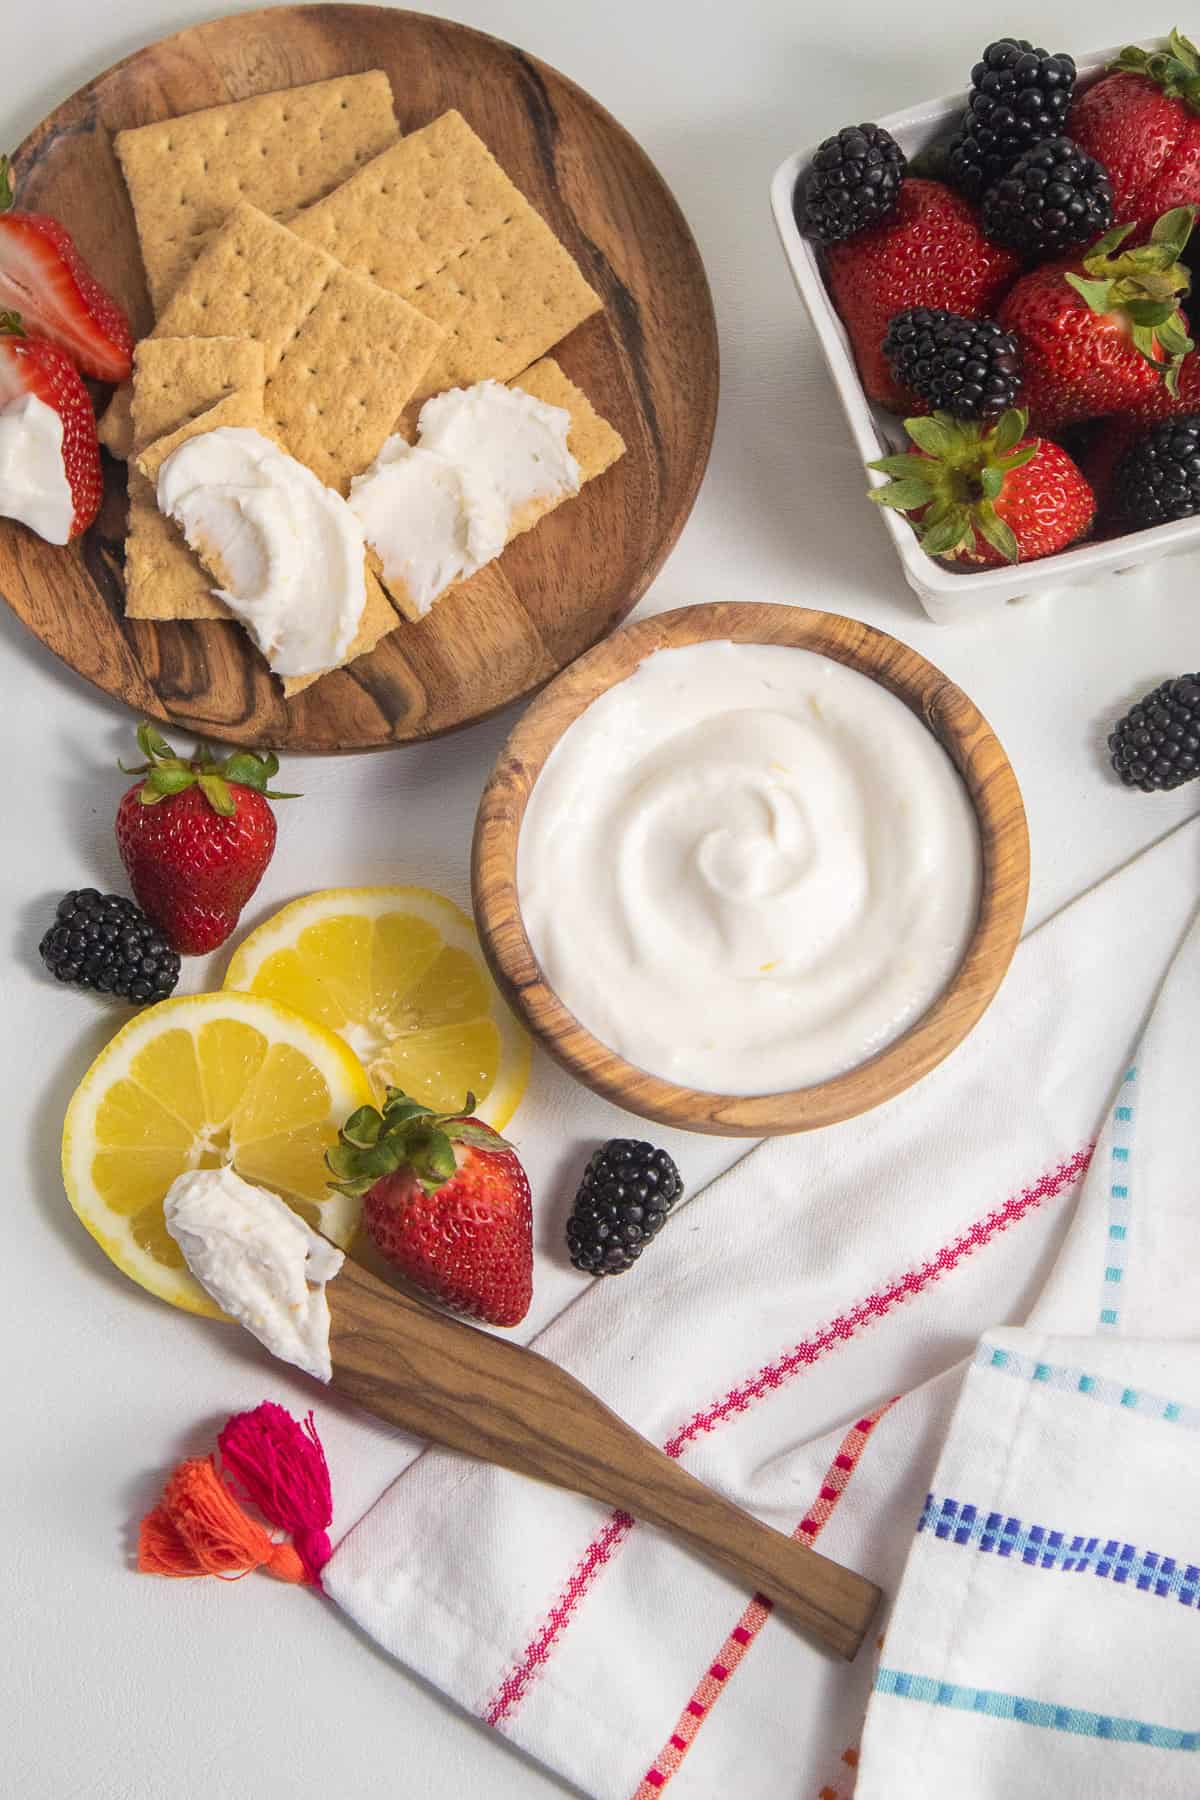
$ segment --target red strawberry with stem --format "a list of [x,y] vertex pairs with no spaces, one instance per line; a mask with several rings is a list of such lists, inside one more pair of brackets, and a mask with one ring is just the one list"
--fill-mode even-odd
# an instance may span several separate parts
[[1137,409],[1164,390],[1169,397],[1177,394],[1181,362],[1193,346],[1179,298],[1190,288],[1190,273],[1179,260],[1192,229],[1194,209],[1185,206],[1166,213],[1154,223],[1149,242],[1133,249],[1120,248],[1134,228],[1130,223],[1113,228],[1076,260],[1044,265],[1021,278],[1002,302],[997,321],[1019,339],[1023,376],[1022,397],[1038,430],[1054,432],[1075,421]]
[[53,409],[62,423],[61,457],[74,511],[64,536],[51,527],[37,496],[30,496],[31,503],[11,513],[44,536],[53,529],[48,541],[63,544],[87,530],[99,511],[103,487],[100,455],[94,414],[89,394],[69,357],[54,343],[26,334],[18,314],[0,312],[0,415],[30,397]]
[[513,1147],[484,1123],[471,1117],[476,1102],[469,1093],[461,1113],[439,1114],[389,1087],[382,1111],[366,1105],[348,1119],[327,1159],[337,1190],[363,1200],[363,1223],[378,1252],[407,1279],[448,1308],[494,1325],[514,1326],[524,1318],[532,1297],[532,1227],[529,1183]]
[[1089,531],[1095,515],[1095,500],[1089,485],[1068,453],[1052,441],[1024,436],[1028,416],[1021,409],[1009,409],[991,429],[941,413],[905,420],[905,427],[916,448],[867,465],[893,478],[868,492],[874,502],[907,513],[927,553],[950,561],[990,566],[1044,557],[1066,548]]
[[881,348],[891,318],[915,305],[941,309],[972,319],[992,317],[1000,297],[1023,268],[1020,256],[984,238],[975,209],[960,195],[940,182],[910,177],[902,187],[894,210],[881,223],[825,250],[827,286],[851,340],[863,385],[870,398],[900,413],[911,409],[911,398],[896,384]]
[[274,753],[235,752],[220,763],[199,746],[192,761],[182,761],[150,723],[142,722],[136,737],[147,762],[124,772],[145,775],[121,799],[115,826],[119,850],[137,902],[181,954],[202,954],[217,948],[231,933],[271,859],[276,840],[276,822],[269,800],[295,796],[276,792],[267,785],[280,766]]
[[1200,51],[1176,30],[1171,31],[1166,50],[1149,52],[1134,45],[1123,49],[1107,74],[1076,98],[1067,122],[1067,134],[1106,168],[1113,190],[1115,220],[1134,221],[1156,217],[1172,207],[1200,203]]
[[15,307],[39,332],[60,345],[83,374],[114,385],[127,379],[131,373],[133,340],[130,324],[120,307],[90,273],[67,230],[49,215],[15,209],[8,158],[0,155],[0,307]]

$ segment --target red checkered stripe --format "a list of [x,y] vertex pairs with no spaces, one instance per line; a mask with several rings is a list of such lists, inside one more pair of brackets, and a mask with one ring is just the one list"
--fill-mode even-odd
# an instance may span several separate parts
[[[1035,1208],[1071,1189],[1087,1170],[1093,1147],[1089,1143],[974,1223],[934,1255],[865,1298],[814,1335],[770,1363],[714,1403],[697,1412],[663,1445],[666,1453],[677,1459],[693,1440],[731,1421],[895,1309],[959,1266],[962,1261]],[[520,1706],[530,1686],[546,1664],[595,1579],[610,1562],[635,1523],[629,1513],[614,1511],[586,1550],[555,1599],[544,1612],[540,1626],[517,1661],[504,1674],[481,1712],[486,1723],[500,1728]]]
[[[770,1615],[773,1602],[757,1593],[746,1607],[712,1664],[697,1684],[671,1734],[637,1788],[632,1800],[654,1800],[680,1767],[708,1715]],[[875,1425],[894,1402],[889,1401],[859,1421],[847,1432],[825,1475],[817,1497],[792,1535],[812,1544],[834,1512],[861,1457]]]

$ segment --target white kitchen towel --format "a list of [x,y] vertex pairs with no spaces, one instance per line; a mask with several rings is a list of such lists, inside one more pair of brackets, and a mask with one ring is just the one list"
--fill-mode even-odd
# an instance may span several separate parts
[[922,1511],[886,1639],[867,1722],[858,1792],[861,1800],[917,1800],[931,1794],[978,1800],[1196,1796],[1200,1791],[1200,1165],[1196,1152],[1196,1021],[1200,990],[1200,930],[1194,926],[1180,951],[1135,1057],[1124,1071],[1064,1248],[1026,1328],[989,1331],[977,1347]]
[[[969,1357],[986,1328],[1026,1318],[1056,1259],[1107,1108],[1196,905],[1200,823],[1189,823],[1058,915],[1023,942],[999,997],[966,1044],[908,1094],[844,1126],[762,1145],[682,1208],[633,1276],[595,1283],[536,1342],[696,1474],[782,1530],[798,1533],[895,1593]],[[344,1539],[324,1573],[327,1592],[382,1646],[597,1800],[649,1800],[672,1782],[681,1799],[779,1800],[791,1795],[839,1800],[850,1791],[875,1658],[868,1649],[848,1668],[816,1650],[766,1605],[653,1530],[593,1503],[444,1452],[426,1452]]]

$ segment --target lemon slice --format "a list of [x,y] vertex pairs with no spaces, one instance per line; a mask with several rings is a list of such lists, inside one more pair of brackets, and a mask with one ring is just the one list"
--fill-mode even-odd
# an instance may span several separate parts
[[341,1038],[271,999],[224,992],[168,1000],[145,1010],[123,1028],[93,1063],[71,1099],[63,1128],[63,1170],[68,1199],[86,1228],[118,1267],[149,1291],[190,1311],[220,1318],[220,1310],[192,1277],[163,1220],[162,1199],[175,1176],[186,1170],[232,1164],[245,1179],[277,1192],[316,1228],[345,1248],[358,1225],[359,1203],[330,1190],[323,1156],[349,1114],[372,1097],[365,1071]]
[[229,965],[224,987],[278,999],[340,1034],[364,1064],[379,1098],[390,1084],[439,1112],[461,1106],[468,1090],[475,1094],[481,1119],[501,1130],[517,1107],[529,1076],[530,1040],[505,1006],[486,969],[472,920],[448,899],[422,887],[374,887],[321,891],[289,905],[245,939]]

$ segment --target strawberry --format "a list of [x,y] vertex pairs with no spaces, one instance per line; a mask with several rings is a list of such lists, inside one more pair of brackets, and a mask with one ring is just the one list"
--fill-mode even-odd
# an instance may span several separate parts
[[133,340],[130,324],[119,306],[90,273],[67,230],[49,215],[15,210],[8,158],[0,155],[0,307],[15,305],[40,333],[62,346],[83,374],[113,384],[125,381],[131,373]]
[[147,763],[125,772],[147,776],[124,793],[114,823],[120,854],[139,905],[181,954],[202,954],[217,948],[230,935],[270,861],[276,842],[276,821],[268,800],[293,797],[273,791],[267,784],[279,768],[276,755],[239,751],[219,763],[199,747],[192,762],[182,761],[153,727],[144,722],[136,734]]
[[72,362],[55,343],[25,334],[19,315],[0,312],[0,413],[29,395],[55,410],[62,423],[62,461],[75,509],[67,538],[82,535],[96,518],[102,498],[102,473],[95,418],[90,397]]
[[1044,557],[1066,548],[1090,530],[1095,514],[1095,500],[1087,481],[1066,451],[1052,441],[1026,436],[1027,414],[1012,408],[990,429],[937,412],[930,417],[906,419],[905,427],[916,448],[869,464],[894,479],[869,491],[871,500],[908,514],[927,553],[954,562],[991,566]]
[[1200,204],[1200,51],[1177,31],[1170,32],[1167,51],[1148,52],[1135,46],[1125,47],[1106,75],[1076,98],[1067,123],[1067,135],[1101,163],[1108,172],[1114,196],[1114,218],[1119,222],[1149,219],[1180,205]]
[[1148,244],[1124,251],[1119,248],[1134,228],[1130,223],[1113,228],[1079,258],[1045,265],[1018,280],[999,308],[998,322],[1019,339],[1023,376],[1022,397],[1038,430],[1053,432],[1074,421],[1138,409],[1164,390],[1169,397],[1177,392],[1181,363],[1193,346],[1179,298],[1190,286],[1190,275],[1179,259],[1192,228],[1194,210],[1187,206],[1165,214],[1155,223]]
[[513,1326],[523,1320],[532,1298],[532,1226],[529,1182],[512,1146],[484,1123],[471,1117],[476,1102],[469,1093],[461,1113],[439,1114],[389,1087],[382,1112],[365,1105],[348,1119],[327,1159],[337,1190],[363,1200],[363,1222],[378,1252],[411,1282],[450,1309],[494,1325]]
[[973,320],[991,316],[1003,291],[1014,281],[1023,266],[1020,256],[985,239],[975,211],[963,197],[939,182],[917,178],[905,181],[893,210],[881,223],[825,250],[827,286],[850,337],[862,382],[869,397],[897,412],[911,411],[911,400],[895,382],[881,348],[887,328],[893,316],[916,305],[942,309]]
[[1175,414],[1200,411],[1200,350],[1194,349],[1184,356],[1178,367],[1176,383],[1171,391],[1164,382],[1159,384],[1135,404],[1131,415],[1141,420],[1162,419]]

